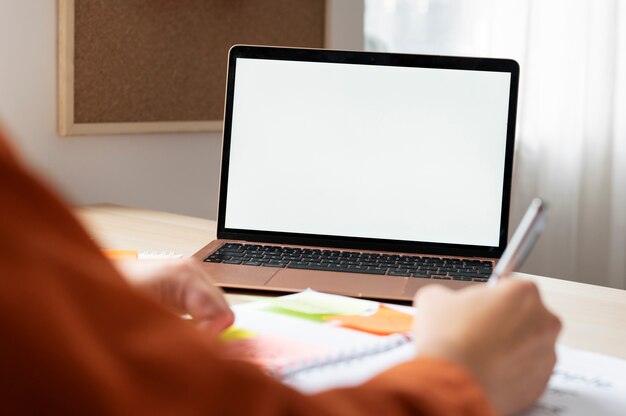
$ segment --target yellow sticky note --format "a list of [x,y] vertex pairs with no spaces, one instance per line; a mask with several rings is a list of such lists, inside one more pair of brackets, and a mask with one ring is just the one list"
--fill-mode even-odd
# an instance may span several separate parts
[[407,332],[411,330],[413,323],[413,316],[382,305],[381,305],[373,315],[366,316],[358,315],[344,315],[328,316],[323,319],[327,320],[338,321],[344,327],[379,335],[388,335],[398,333]]
[[241,328],[234,327],[230,327],[223,331],[220,335],[219,339],[224,342],[248,339],[253,338],[256,334],[252,331]]

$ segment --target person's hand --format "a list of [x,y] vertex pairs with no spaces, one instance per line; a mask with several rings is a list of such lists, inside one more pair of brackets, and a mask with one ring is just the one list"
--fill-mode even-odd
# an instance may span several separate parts
[[177,259],[175,260],[149,260],[145,261],[125,260],[115,262],[117,267],[130,284],[176,313],[186,313],[192,316],[194,320],[202,329],[206,329],[211,335],[216,335],[231,325],[234,320],[234,316],[220,289],[212,284],[209,274],[198,261],[191,259]]
[[476,286],[455,292],[437,285],[429,286],[419,291],[414,300],[418,309],[415,328],[418,355],[440,357],[459,364],[468,370],[484,388],[495,409],[502,414],[513,414],[530,406],[538,399],[545,389],[556,361],[555,345],[561,326],[560,320],[543,305],[537,288],[533,282],[502,278],[496,286]]

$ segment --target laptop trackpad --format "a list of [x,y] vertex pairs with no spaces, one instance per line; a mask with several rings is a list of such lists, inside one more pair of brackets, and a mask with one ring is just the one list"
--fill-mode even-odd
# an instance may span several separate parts
[[402,277],[392,278],[386,276],[372,275],[364,275],[352,273],[331,272],[295,269],[282,269],[264,285],[269,288],[293,290],[299,291],[309,288],[319,291],[353,296],[378,298],[383,297],[397,297],[403,294],[407,279]]

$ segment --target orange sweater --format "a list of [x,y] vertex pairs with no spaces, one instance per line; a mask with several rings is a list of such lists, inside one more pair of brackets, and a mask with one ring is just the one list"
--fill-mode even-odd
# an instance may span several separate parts
[[356,388],[338,389],[315,395],[305,396],[269,378],[252,365],[220,357],[219,348],[188,323],[182,321],[131,288],[103,256],[63,203],[28,172],[12,154],[6,142],[0,137],[0,403],[0,414],[91,414],[166,415],[365,415],[491,415],[492,411],[480,386],[461,367],[441,360],[421,358],[397,367]]

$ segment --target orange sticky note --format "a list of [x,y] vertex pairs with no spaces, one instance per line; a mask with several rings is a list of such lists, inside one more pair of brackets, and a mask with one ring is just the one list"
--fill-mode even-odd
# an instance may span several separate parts
[[411,330],[413,322],[413,316],[382,305],[381,304],[376,313],[370,316],[352,315],[338,315],[325,317],[326,320],[339,321],[343,327],[349,328],[379,335],[388,335],[398,333],[407,332]]
[[103,249],[102,251],[108,258],[113,260],[128,259],[138,259],[138,250],[117,250]]

